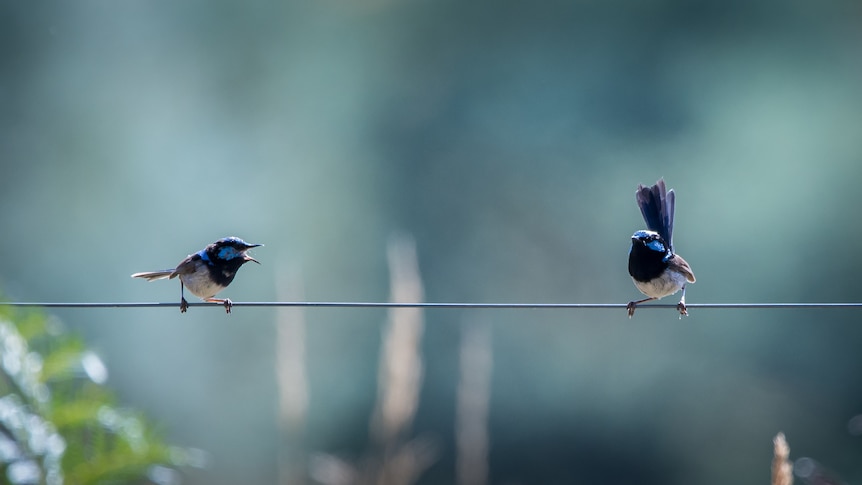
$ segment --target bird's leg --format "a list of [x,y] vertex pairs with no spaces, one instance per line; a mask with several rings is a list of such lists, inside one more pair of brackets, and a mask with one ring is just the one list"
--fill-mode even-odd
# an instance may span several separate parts
[[633,318],[632,317],[635,311],[637,305],[646,302],[651,301],[657,299],[652,297],[651,297],[640,300],[632,301],[627,304],[627,311],[629,318]]
[[219,303],[220,303],[224,305],[227,314],[231,314],[232,302],[230,299],[224,298],[226,299],[220,299],[210,298],[205,300],[208,302]]
[[186,312],[189,305],[185,298],[184,297],[184,286],[181,279],[181,300],[180,307],[181,313],[185,313]]
[[685,302],[685,285],[683,285],[682,288],[682,294],[681,299],[677,306],[677,309],[680,313],[680,320],[682,316],[688,316],[688,314]]

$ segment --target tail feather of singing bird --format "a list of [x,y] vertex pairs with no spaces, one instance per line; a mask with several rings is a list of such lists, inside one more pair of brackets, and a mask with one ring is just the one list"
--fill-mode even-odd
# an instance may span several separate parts
[[656,232],[662,237],[672,251],[673,245],[672,238],[675,207],[675,194],[673,190],[667,191],[663,178],[658,180],[656,184],[651,187],[646,187],[639,184],[636,194],[636,200],[649,230]]
[[131,277],[136,278],[143,278],[149,281],[153,281],[166,278],[170,278],[172,274],[174,274],[175,269],[168,269],[166,270],[157,271],[151,272],[143,272],[132,274]]

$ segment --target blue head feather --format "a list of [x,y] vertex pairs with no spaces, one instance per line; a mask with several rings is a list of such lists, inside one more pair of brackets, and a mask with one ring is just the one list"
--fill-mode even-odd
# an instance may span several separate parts
[[262,246],[261,244],[256,244],[248,243],[237,237],[232,237],[223,238],[210,245],[208,249],[211,253],[211,257],[217,258],[223,261],[229,261],[238,258],[248,260],[245,251],[251,248]]
[[662,253],[666,253],[667,252],[665,246],[660,240],[656,239],[646,244],[647,247],[654,251]]
[[227,245],[242,246],[254,246],[247,243],[240,238],[233,236],[223,238],[215,243],[221,245],[225,244]]
[[243,255],[239,252],[235,247],[231,246],[223,246],[217,254],[217,257],[222,260],[230,260]]
[[646,247],[653,251],[664,254],[663,261],[666,262],[673,257],[673,252],[669,249],[658,232],[649,230],[638,230],[632,236],[632,238],[643,242]]

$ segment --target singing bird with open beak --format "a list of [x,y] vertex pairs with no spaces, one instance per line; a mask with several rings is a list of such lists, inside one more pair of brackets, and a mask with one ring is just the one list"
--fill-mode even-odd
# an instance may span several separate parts
[[242,265],[250,261],[261,264],[247,253],[249,249],[264,245],[260,244],[250,244],[237,237],[226,237],[211,244],[199,251],[188,256],[173,269],[151,272],[134,273],[131,277],[142,278],[152,281],[167,278],[172,279],[178,276],[181,283],[181,298],[180,311],[185,313],[189,305],[184,296],[184,289],[188,288],[190,292],[208,302],[224,304],[227,313],[231,312],[232,303],[230,299],[215,299],[215,295],[226,288],[233,280]]

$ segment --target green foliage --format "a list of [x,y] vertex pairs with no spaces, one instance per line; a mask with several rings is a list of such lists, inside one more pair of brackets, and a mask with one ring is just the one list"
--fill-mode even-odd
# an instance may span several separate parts
[[141,414],[117,407],[114,396],[104,385],[107,373],[100,359],[88,350],[81,339],[62,330],[58,323],[37,312],[18,315],[10,308],[0,306],[0,483],[23,484],[61,484],[148,483],[150,472],[156,468],[163,477],[169,468],[189,464],[189,453],[185,450],[166,445]]

